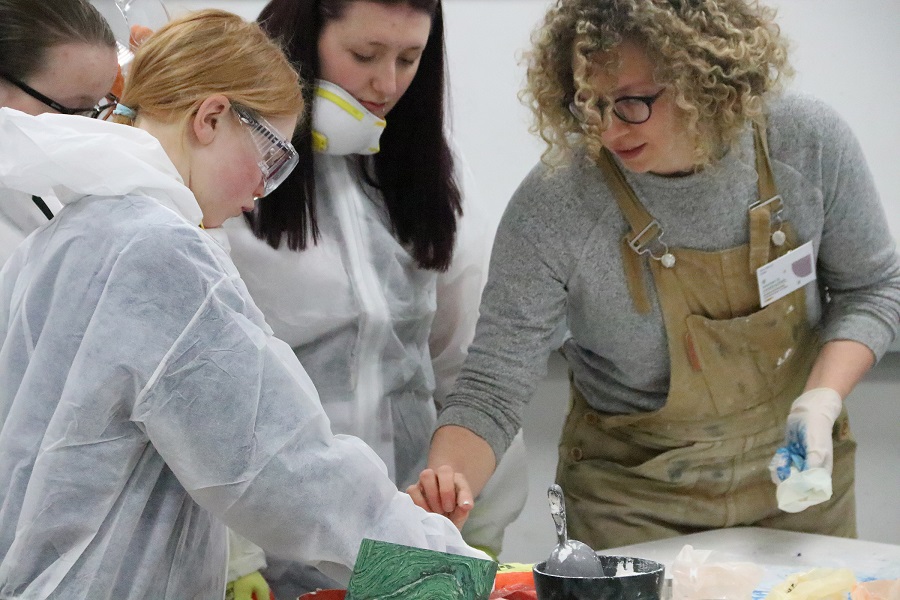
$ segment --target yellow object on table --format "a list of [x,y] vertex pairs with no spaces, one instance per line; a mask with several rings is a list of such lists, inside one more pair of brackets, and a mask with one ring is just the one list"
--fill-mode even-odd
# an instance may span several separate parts
[[851,569],[814,569],[808,572],[793,574],[781,583],[774,587],[766,597],[766,600],[844,600],[856,583],[856,579]]
[[227,600],[269,600],[271,592],[268,584],[259,571],[254,571],[235,580],[227,584],[225,598]]

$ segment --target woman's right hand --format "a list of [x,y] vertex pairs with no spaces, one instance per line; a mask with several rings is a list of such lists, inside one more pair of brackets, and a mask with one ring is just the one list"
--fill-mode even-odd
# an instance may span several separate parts
[[473,493],[464,475],[459,472],[455,472],[449,465],[443,465],[435,469],[427,468],[422,471],[418,483],[409,486],[406,490],[415,504],[427,511],[443,515],[452,521],[457,528],[461,529],[474,505]]
[[419,482],[407,488],[407,492],[417,505],[428,511],[446,516],[460,529],[474,505],[474,497],[478,495],[492,474],[495,467],[494,452],[485,440],[466,428],[447,424],[437,429],[432,439],[427,468],[420,475]]

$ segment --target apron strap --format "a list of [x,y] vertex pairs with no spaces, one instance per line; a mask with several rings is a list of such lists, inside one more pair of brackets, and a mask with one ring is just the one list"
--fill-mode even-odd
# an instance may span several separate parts
[[751,205],[749,212],[749,268],[751,275],[770,261],[771,249],[770,239],[772,235],[773,222],[777,223],[779,231],[781,227],[781,216],[783,208],[782,198],[778,195],[769,156],[765,120],[761,124],[753,122],[753,131],[756,169],[758,178],[758,201]]
[[[644,262],[640,256],[646,253],[653,255],[651,248],[665,245],[661,242],[662,228],[642,204],[625,178],[624,174],[607,149],[603,148],[597,163],[615,197],[620,210],[631,228],[620,244],[627,285],[636,311],[640,314],[648,314],[651,309],[644,276]],[[765,120],[760,124],[753,122],[756,171],[758,176],[758,201],[751,205],[749,212],[750,221],[749,266],[751,274],[770,261],[773,222],[780,231],[783,202],[777,191],[769,157]]]
[[769,158],[769,153],[766,129],[766,123],[763,116],[761,123],[753,123],[756,169],[758,176],[758,192],[759,202],[762,203],[778,194]]
[[631,297],[634,309],[639,314],[645,315],[651,313],[651,308],[644,277],[644,262],[639,254],[633,250],[630,244],[630,234],[626,234],[622,239],[621,244],[621,252],[625,276],[628,290]]
[[608,149],[603,148],[598,163],[609,185],[613,192],[622,213],[631,228],[632,239],[629,244],[633,247],[649,240],[649,236],[653,236],[658,227],[655,220],[645,208],[635,194],[618,165],[614,161]]
[[621,244],[621,253],[627,286],[632,298],[634,308],[638,314],[648,314],[651,308],[646,288],[644,273],[644,262],[641,256],[644,252],[649,252],[649,247],[657,241],[662,231],[659,225],[641,203],[608,150],[603,147],[598,164],[619,206],[621,212],[630,226],[630,230],[623,238]]

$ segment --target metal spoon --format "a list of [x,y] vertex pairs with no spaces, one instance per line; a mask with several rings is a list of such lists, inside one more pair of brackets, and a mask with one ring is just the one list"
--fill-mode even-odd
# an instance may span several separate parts
[[595,552],[588,546],[580,541],[568,539],[566,521],[565,504],[562,490],[558,484],[552,484],[548,490],[548,497],[551,515],[554,521],[558,538],[558,544],[553,550],[546,563],[546,572],[555,575],[578,577],[599,577],[604,575],[601,563]]

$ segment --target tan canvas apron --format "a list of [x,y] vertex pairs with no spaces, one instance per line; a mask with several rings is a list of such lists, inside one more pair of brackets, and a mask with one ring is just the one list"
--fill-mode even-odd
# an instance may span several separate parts
[[567,499],[569,534],[598,550],[722,527],[752,525],[851,537],[856,535],[853,483],[855,446],[844,411],[834,427],[834,495],[830,501],[794,515],[778,511],[767,465],[784,438],[785,422],[791,403],[802,391],[820,346],[807,320],[805,294],[802,288],[760,310],[755,270],[798,245],[791,225],[782,221],[763,130],[754,128],[760,199],[749,212],[750,244],[715,252],[665,247],[659,238],[661,229],[639,201],[609,154],[599,164],[632,230],[623,242],[623,257],[631,294],[638,312],[650,312],[639,251],[649,250],[658,260],[665,252],[676,260],[670,269],[657,260],[648,260],[664,320],[670,354],[671,380],[666,405],[657,412],[621,416],[607,415],[591,409],[573,384],[570,411],[562,433],[557,478]]

